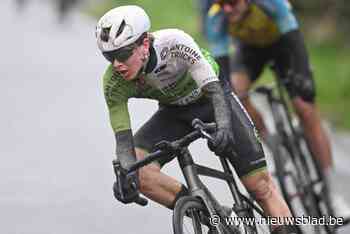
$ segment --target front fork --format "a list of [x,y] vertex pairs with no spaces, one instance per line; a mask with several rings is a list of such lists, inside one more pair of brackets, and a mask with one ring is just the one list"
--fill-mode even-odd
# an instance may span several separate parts
[[[178,160],[187,184],[189,187],[190,195],[201,199],[205,205],[211,217],[214,217],[218,215],[221,217],[226,217],[230,214],[226,214],[219,203],[207,188],[202,182],[199,177],[194,162],[190,153],[187,149],[183,149],[180,157],[179,155]],[[233,208],[236,211],[237,215],[241,217],[249,215],[247,207],[247,204],[242,202],[238,189],[236,184],[231,182],[227,181],[235,202]],[[224,172],[233,176],[232,172],[226,160],[227,159],[220,158],[222,164],[224,169]],[[219,226],[217,226],[219,233],[226,233],[219,224]]]

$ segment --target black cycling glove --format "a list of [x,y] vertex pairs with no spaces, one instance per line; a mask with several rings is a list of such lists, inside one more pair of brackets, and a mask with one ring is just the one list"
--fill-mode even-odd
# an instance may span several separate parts
[[131,130],[127,130],[119,132],[115,134],[116,138],[117,146],[116,154],[118,159],[113,161],[114,170],[116,177],[116,181],[113,186],[113,190],[115,198],[125,204],[133,202],[138,198],[139,194],[139,186],[138,173],[134,172],[129,174],[126,173],[127,169],[134,163],[136,162],[136,156],[133,144],[132,134]]
[[126,170],[121,167],[120,162],[116,161],[113,161],[113,165],[116,176],[116,180],[113,185],[113,190],[115,198],[121,202],[125,204],[131,203],[135,201],[139,196],[139,192],[138,187],[139,187],[138,180],[138,176],[136,172],[127,175]]

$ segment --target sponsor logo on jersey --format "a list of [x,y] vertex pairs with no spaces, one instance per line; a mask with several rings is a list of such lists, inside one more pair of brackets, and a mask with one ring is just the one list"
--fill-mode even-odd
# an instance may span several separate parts
[[169,48],[168,47],[164,47],[161,52],[160,54],[161,60],[165,60],[167,57],[169,53]]
[[201,59],[201,57],[199,53],[195,50],[183,44],[177,44],[170,49],[170,56],[173,58],[180,58],[186,61],[188,61],[192,64],[194,64]]

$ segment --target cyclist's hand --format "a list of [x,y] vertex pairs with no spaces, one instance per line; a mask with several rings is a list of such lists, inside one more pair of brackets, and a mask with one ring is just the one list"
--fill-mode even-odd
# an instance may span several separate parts
[[115,198],[119,201],[125,204],[131,203],[135,201],[139,196],[139,191],[138,189],[139,185],[138,176],[136,172],[131,173],[127,175],[125,169],[121,168],[119,164],[114,163],[114,169],[116,173],[116,180],[113,186],[113,190]]
[[234,139],[233,134],[231,129],[227,128],[219,128],[212,138],[215,138],[211,141],[208,141],[208,147],[218,155],[220,156],[221,155],[225,152],[229,152],[232,151],[233,139]]

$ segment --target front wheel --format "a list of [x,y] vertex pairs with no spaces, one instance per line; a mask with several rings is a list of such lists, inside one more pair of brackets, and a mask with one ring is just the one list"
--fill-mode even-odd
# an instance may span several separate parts
[[[173,214],[173,226],[174,234],[217,234],[218,232],[215,226],[211,225],[210,215],[207,209],[203,203],[198,199],[194,197],[186,196],[178,200],[176,203]],[[220,228],[224,234],[233,234],[236,232],[230,231],[228,227],[221,224],[219,224]]]

